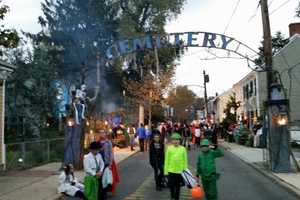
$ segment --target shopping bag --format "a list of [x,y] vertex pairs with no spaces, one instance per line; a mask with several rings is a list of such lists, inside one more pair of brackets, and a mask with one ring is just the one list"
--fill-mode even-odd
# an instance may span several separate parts
[[135,145],[139,145],[139,138],[137,137],[135,137],[134,142]]
[[190,171],[191,170],[188,169],[184,170],[181,174],[186,186],[190,189],[194,188],[194,187],[198,186],[198,184],[197,180]]
[[107,188],[113,184],[113,178],[111,169],[108,167],[106,167],[103,173],[102,180],[102,184],[103,188]]

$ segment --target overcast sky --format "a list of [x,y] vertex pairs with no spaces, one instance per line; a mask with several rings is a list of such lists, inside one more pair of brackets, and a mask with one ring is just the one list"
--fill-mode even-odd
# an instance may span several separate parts
[[[203,78],[202,73],[204,69],[210,76],[210,82],[208,85],[208,94],[213,96],[216,92],[221,93],[229,89],[232,85],[240,80],[250,71],[245,60],[229,59],[203,60],[212,56],[207,53],[207,49],[199,48],[195,48],[189,50],[181,60],[176,73],[176,84],[198,84],[203,85]],[[182,13],[177,19],[170,22],[166,28],[167,32],[205,31],[219,33],[223,33],[236,5],[239,0],[188,0]],[[262,39],[262,25],[260,11],[257,7],[259,0],[240,0],[238,7],[225,33],[227,35],[233,37],[255,49],[257,49]],[[32,32],[37,32],[41,29],[37,22],[37,18],[41,15],[40,0],[3,0],[9,6],[11,11],[5,19],[5,24],[18,30],[22,30]],[[270,13],[275,12],[270,16],[272,33],[279,31],[283,32],[285,36],[288,36],[288,25],[293,22],[299,22],[300,18],[295,18],[295,8],[297,7],[299,0],[269,0],[270,6]],[[201,88],[191,87],[197,95],[203,95],[203,91]],[[216,52],[218,55],[223,56],[223,52]],[[280,7],[284,2],[288,2],[284,6]]]

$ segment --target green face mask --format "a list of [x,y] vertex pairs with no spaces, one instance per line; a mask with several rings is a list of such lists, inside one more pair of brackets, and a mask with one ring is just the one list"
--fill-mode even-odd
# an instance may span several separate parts
[[203,146],[202,148],[201,146],[201,151],[205,153],[209,151],[209,147],[207,146]]

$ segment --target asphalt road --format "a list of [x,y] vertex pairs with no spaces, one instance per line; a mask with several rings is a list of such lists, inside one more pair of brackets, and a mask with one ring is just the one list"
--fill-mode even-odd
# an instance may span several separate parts
[[[283,200],[281,199],[290,200],[294,200],[299,199],[284,188],[273,182],[268,178],[262,175],[254,169],[243,162],[240,159],[229,152],[225,152],[225,156],[217,161],[218,170],[221,174],[221,177],[218,183],[219,193],[219,200],[277,200]],[[195,162],[192,158],[191,163]]]
[[[295,200],[300,199],[291,193],[262,175],[251,167],[244,163],[240,159],[229,152],[225,151],[225,157],[217,159],[217,166],[218,170],[221,174],[220,180],[218,181],[219,195],[219,200]],[[137,153],[137,154],[120,163],[119,168],[121,181],[114,196],[109,196],[108,200],[169,200],[169,190],[165,189],[161,192],[155,191],[154,181],[152,169],[148,163],[148,153]],[[198,152],[196,150],[192,150],[189,154],[189,160],[190,168],[193,172],[196,167],[196,161]],[[181,194],[181,200],[190,200],[189,190],[184,187],[183,186]]]
[[117,187],[117,191],[115,195],[113,197],[109,197],[109,199],[114,200],[119,200],[123,199],[136,191],[146,179],[148,177],[152,175],[152,169],[151,167],[148,163],[148,153],[146,152],[142,153],[140,152],[135,155],[121,162],[118,167],[120,175],[120,183]]
[[[221,174],[221,178],[218,182],[219,194],[219,200],[283,200],[281,199],[290,200],[295,200],[300,199],[288,191],[264,176],[243,162],[238,158],[229,152],[225,152],[225,156],[217,160],[217,166],[218,170]],[[152,170],[148,163],[148,153],[138,153],[138,154],[126,160],[120,164],[119,168],[121,175],[121,182],[118,188],[117,194],[113,197],[108,199],[117,200],[123,199],[128,200],[134,200],[145,199],[143,200],[169,199],[169,191],[165,188],[163,192],[156,192],[155,190]],[[193,149],[189,154],[190,169],[196,169],[196,160],[198,152]],[[183,187],[182,192],[182,199],[189,199],[189,191]]]

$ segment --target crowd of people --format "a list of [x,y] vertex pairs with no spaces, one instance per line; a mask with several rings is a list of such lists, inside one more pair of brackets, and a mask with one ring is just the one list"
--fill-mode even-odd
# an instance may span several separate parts
[[[162,122],[156,127],[145,126],[141,123],[137,129],[132,124],[127,127],[128,143],[131,150],[135,150],[139,144],[140,152],[149,152],[149,163],[154,170],[155,186],[156,190],[160,191],[166,188],[170,188],[170,197],[174,200],[179,200],[180,196],[180,188],[187,183],[181,174],[188,169],[188,150],[200,150],[197,165],[197,173],[195,177],[200,177],[207,200],[217,200],[217,193],[216,182],[219,176],[216,171],[215,162],[215,158],[223,156],[222,152],[218,147],[218,130],[217,126],[203,123],[196,123],[192,124],[184,123],[180,123]],[[114,158],[112,141],[106,132],[100,130],[98,141],[91,142],[89,146],[89,153],[84,156],[83,165],[85,174],[84,183],[80,184],[74,174],[73,167],[71,164],[66,165],[59,178],[59,192],[86,200],[103,200],[107,199],[107,192],[115,193],[119,178],[117,168]]]
[[246,145],[250,147],[263,148],[267,147],[266,146],[267,140],[267,134],[266,127],[262,125],[264,124],[262,122],[258,121],[251,125],[251,126],[245,122],[241,121],[242,122],[229,124],[227,128],[222,126],[219,129],[219,131],[220,137],[230,143],[234,143],[233,142],[237,143],[241,145]]
[[151,131],[146,125],[146,127],[142,124],[136,129],[134,137],[139,139],[140,152],[149,151],[149,162],[152,167],[154,172],[155,186],[156,190],[160,191],[167,186],[170,190],[171,199],[179,200],[181,186],[186,185],[182,175],[183,172],[188,169],[188,160],[187,151],[193,149],[200,149],[201,152],[198,158],[197,167],[197,177],[201,176],[202,183],[206,196],[207,200],[217,200],[217,185],[216,183],[219,175],[216,171],[215,158],[223,156],[222,152],[218,147],[218,137],[219,129],[215,124],[199,123],[192,124],[184,123],[178,123],[162,122],[156,128],[152,127]]

